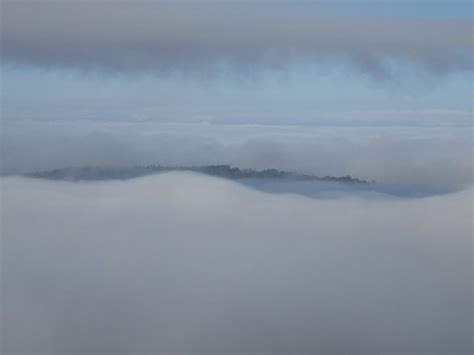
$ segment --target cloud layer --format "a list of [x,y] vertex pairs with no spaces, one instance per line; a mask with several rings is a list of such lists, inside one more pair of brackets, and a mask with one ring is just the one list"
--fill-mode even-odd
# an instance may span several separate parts
[[339,176],[350,175],[364,179],[390,184],[418,185],[448,190],[465,186],[473,183],[472,148],[472,135],[469,129],[452,127],[320,127],[194,124],[162,124],[150,122],[139,122],[101,123],[88,121],[70,122],[5,122],[3,126],[2,173],[18,173],[74,166],[94,165],[99,166],[128,166],[158,164],[169,166],[186,166],[216,164],[228,164],[240,167],[257,169],[274,168],[323,176],[328,175]]
[[71,184],[14,178],[2,179],[2,304],[3,354],[13,351],[42,353],[119,352],[127,353],[179,351],[212,352],[360,353],[364,354],[406,352],[472,353],[472,190],[439,197],[398,201],[345,198],[335,200],[312,200],[301,197],[263,194],[227,181],[191,174],[171,173],[124,182]]
[[324,61],[336,58],[349,59],[352,64],[375,75],[382,75],[387,70],[384,59],[393,58],[417,63],[435,72],[472,69],[472,22],[467,19],[436,19],[357,17],[341,16],[336,13],[324,13],[323,7],[306,3],[300,4],[260,2],[174,2],[46,1],[2,1],[2,56],[9,62],[123,72],[150,71],[163,73],[178,72],[206,72],[228,68],[246,72],[269,68],[282,68],[293,62],[306,61]]

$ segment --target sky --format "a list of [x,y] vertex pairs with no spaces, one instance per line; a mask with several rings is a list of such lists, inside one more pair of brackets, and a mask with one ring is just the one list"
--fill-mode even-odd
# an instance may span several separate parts
[[6,1],[2,3],[2,118],[7,121],[27,119],[72,121],[76,120],[113,121],[120,120],[166,122],[209,122],[223,124],[373,125],[471,125],[472,103],[472,1],[329,1],[256,2],[234,1],[213,2],[119,1]]
[[472,181],[473,26],[471,1],[280,1],[276,2],[220,1],[17,1],[2,1],[1,110],[3,156],[1,170],[7,174],[81,165],[106,165],[165,164],[170,165],[233,164],[243,168],[277,168],[317,174],[357,175],[362,178],[384,182],[434,185],[448,189],[469,185]]

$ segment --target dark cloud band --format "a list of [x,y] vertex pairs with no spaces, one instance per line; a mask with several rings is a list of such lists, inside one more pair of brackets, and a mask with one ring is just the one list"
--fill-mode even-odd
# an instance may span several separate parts
[[82,1],[78,2],[41,1],[32,2],[6,1],[2,7],[2,55],[7,62],[52,66],[74,67],[104,71],[207,72],[219,69],[234,69],[254,72],[263,68],[283,68],[295,61],[321,61],[335,56],[348,59],[359,68],[376,74],[385,71],[383,58],[393,58],[414,62],[436,72],[472,69],[472,23],[467,20],[439,20],[367,18],[327,15],[316,6],[302,6],[293,7],[288,4],[252,3],[195,3]]

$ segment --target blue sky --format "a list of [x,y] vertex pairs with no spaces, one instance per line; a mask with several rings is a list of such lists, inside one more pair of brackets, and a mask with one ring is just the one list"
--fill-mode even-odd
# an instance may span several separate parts
[[[208,78],[198,78],[182,76],[156,77],[150,74],[130,75],[108,75],[63,69],[58,70],[29,67],[8,67],[3,69],[3,105],[4,119],[57,119],[64,115],[71,119],[97,119],[102,121],[118,119],[170,121],[204,121],[240,123],[293,123],[328,124],[329,114],[336,114],[343,118],[355,111],[415,111],[434,110],[455,111],[464,111],[467,115],[472,109],[472,91],[473,75],[469,72],[458,72],[434,77],[428,73],[421,73],[409,64],[396,63],[393,68],[402,74],[388,79],[374,78],[347,65],[322,65],[302,64],[280,71],[268,71],[253,77],[224,73]],[[384,124],[383,116],[377,124]],[[467,116],[462,123],[470,123]],[[400,117],[406,124],[407,117]]]
[[473,3],[469,0],[374,0],[345,0],[339,1],[337,0],[332,2],[325,2],[326,9],[343,14],[348,15],[371,16],[379,16],[389,18],[406,17],[432,19],[461,18],[472,19]]

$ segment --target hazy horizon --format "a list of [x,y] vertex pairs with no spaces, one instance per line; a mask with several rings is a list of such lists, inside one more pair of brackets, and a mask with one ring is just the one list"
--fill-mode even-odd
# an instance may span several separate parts
[[[0,114],[0,353],[6,354],[284,354],[465,355],[473,353],[473,209],[474,169],[473,118],[474,77],[473,4],[471,0],[170,1],[164,0],[0,0]],[[228,173],[208,174],[199,167],[216,165],[259,171],[273,169],[294,174],[275,179],[278,173],[234,179]],[[188,168],[193,171],[141,171],[148,165]],[[357,181],[303,179],[307,176],[353,177]],[[66,174],[91,174],[84,180]],[[55,180],[53,170],[66,172]]]

